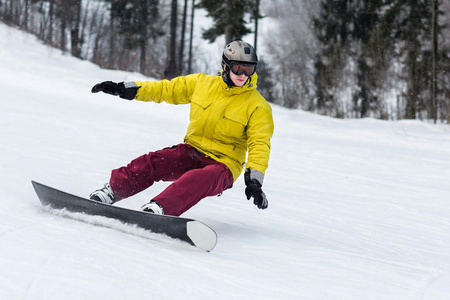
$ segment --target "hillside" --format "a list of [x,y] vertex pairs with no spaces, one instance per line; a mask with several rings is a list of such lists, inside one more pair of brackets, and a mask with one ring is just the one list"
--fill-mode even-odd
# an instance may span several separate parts
[[[34,180],[84,197],[108,180],[110,170],[125,164],[139,155],[181,142],[188,122],[189,107],[121,100],[104,94],[90,94],[91,86],[102,81],[145,80],[142,75],[101,69],[88,62],[78,60],[42,45],[32,36],[0,24],[0,156],[0,299],[66,300],[79,299],[278,299],[417,299],[450,299],[450,134],[448,127],[413,121],[388,122],[370,119],[358,120],[339,120],[274,106],[275,132],[270,164],[264,184],[264,190],[269,200],[269,209],[262,211],[245,199],[243,177],[220,197],[207,198],[184,215],[202,221],[216,230],[219,240],[215,249],[208,253],[109,219],[50,211],[42,208],[29,181]],[[167,183],[159,183],[150,189],[117,205],[137,209],[165,187]]]

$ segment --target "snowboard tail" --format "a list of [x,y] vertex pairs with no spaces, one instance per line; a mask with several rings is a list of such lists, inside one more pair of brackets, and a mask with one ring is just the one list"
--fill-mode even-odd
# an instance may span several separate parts
[[198,221],[186,218],[171,216],[154,214],[115,206],[106,204],[67,193],[42,184],[34,181],[31,182],[39,199],[44,206],[50,206],[54,209],[65,209],[72,212],[84,213],[90,215],[101,216],[115,219],[127,224],[131,224],[150,231],[154,233],[163,234],[175,239],[180,240],[207,251],[211,251],[215,246],[217,242],[217,236],[213,229]]

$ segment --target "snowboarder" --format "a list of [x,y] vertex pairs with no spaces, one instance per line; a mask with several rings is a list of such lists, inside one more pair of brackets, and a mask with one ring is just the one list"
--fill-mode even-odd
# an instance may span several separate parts
[[135,159],[126,166],[113,170],[109,182],[102,188],[90,194],[91,199],[110,204],[136,194],[153,185],[155,181],[174,181],[164,191],[142,206],[141,210],[157,214],[179,216],[207,196],[217,195],[230,188],[242,172],[248,150],[248,156],[244,178],[246,187],[245,192],[247,199],[253,198],[254,204],[261,209],[268,208],[268,202],[262,188],[264,175],[268,165],[270,150],[270,141],[274,128],[271,107],[256,89],[257,78],[256,69],[258,60],[255,49],[248,43],[241,41],[233,41],[224,48],[222,58],[222,70],[218,76],[208,75],[201,73],[177,77],[171,80],[117,83],[108,81],[97,84],[92,88],[92,93],[103,92],[129,100],[151,101],[159,103],[163,101],[172,104],[190,104],[190,120],[184,142],[175,146],[146,154]]

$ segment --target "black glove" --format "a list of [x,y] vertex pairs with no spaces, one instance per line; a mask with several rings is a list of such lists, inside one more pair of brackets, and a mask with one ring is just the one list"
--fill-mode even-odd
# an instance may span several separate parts
[[106,81],[101,83],[97,84],[92,88],[91,92],[94,93],[102,92],[116,96],[124,95],[125,89],[123,82],[119,83],[117,83],[110,81]]
[[125,83],[123,82],[117,83],[110,81],[106,81],[101,83],[97,84],[92,88],[91,92],[94,93],[102,92],[116,96],[121,96],[119,97],[129,100],[133,100],[136,95],[139,88],[134,82],[129,82]]
[[248,200],[252,197],[253,197],[254,203],[259,209],[266,209],[268,206],[268,201],[266,197],[264,192],[262,190],[262,185],[258,179],[254,178],[254,174],[256,171],[258,175],[263,177],[264,176],[261,172],[253,170],[247,169],[245,173],[244,174],[244,178],[246,186],[245,193]]

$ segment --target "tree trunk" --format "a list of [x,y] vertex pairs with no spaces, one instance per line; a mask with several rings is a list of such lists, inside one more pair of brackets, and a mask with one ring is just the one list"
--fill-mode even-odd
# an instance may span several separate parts
[[179,56],[178,63],[178,75],[181,75],[183,71],[184,55],[185,36],[187,17],[187,10],[188,0],[185,0],[184,2],[184,6],[182,22],[182,30],[181,35],[180,48],[178,56]]
[[28,32],[29,15],[29,8],[30,6],[29,1],[31,0],[25,0],[25,13],[23,22],[23,26],[22,26],[26,32],[27,30]]
[[255,49],[257,49],[258,31],[258,25],[260,16],[259,13],[260,0],[256,0],[254,11],[255,28],[254,31],[254,45],[253,45]]
[[187,73],[190,74],[191,74],[192,70],[192,56],[193,38],[194,20],[195,2],[195,0],[192,0],[191,15],[190,33],[189,50],[188,70]]
[[61,19],[60,34],[60,48],[64,53],[66,50],[66,29],[67,23],[66,18],[64,15]]
[[409,50],[407,55],[408,57],[406,65],[408,66],[407,85],[406,99],[405,118],[408,119],[415,119],[417,110],[417,94],[416,92],[417,88],[415,84],[417,74],[416,73],[417,65],[416,56],[414,50]]
[[168,63],[166,68],[164,72],[164,76],[169,79],[170,79],[174,78],[177,74],[176,57],[176,44],[177,10],[177,0],[172,0],[171,5],[171,23],[170,30],[169,51]]
[[432,78],[431,82],[432,82],[431,105],[432,111],[430,117],[433,118],[435,124],[437,121],[437,52],[438,48],[437,31],[437,23],[438,13],[437,15],[438,7],[438,0],[432,0],[432,8],[431,31],[432,37],[432,68],[431,72]]
[[140,48],[140,72],[144,74],[147,74],[146,56],[147,48],[147,41],[148,35],[147,30],[148,22],[147,17],[148,11],[147,2],[146,0],[142,0],[141,2],[140,13],[140,21],[142,22],[139,22],[140,36],[139,44]]
[[74,2],[76,11],[76,15],[73,21],[71,32],[71,52],[72,56],[79,58],[81,58],[81,54],[82,40],[80,33],[81,21],[81,1],[77,2]]
[[233,41],[233,29],[231,25],[227,25],[225,28],[225,44],[228,44]]
[[44,35],[46,36],[46,43],[53,46],[53,29],[55,17],[55,4],[54,0],[50,0],[49,15],[49,22],[48,27],[49,25],[49,30],[48,34]]
[[110,13],[109,33],[109,44],[108,48],[109,48],[108,54],[107,67],[111,69],[114,69],[114,63],[115,49],[114,44],[115,40],[115,36],[114,17],[113,12],[114,8],[112,3],[111,2]]
[[[416,84],[419,79],[420,74],[418,74],[418,61],[417,57],[419,52],[418,28],[420,19],[418,16],[416,11],[412,10],[409,17],[410,21],[410,27],[408,30],[408,34],[406,42],[408,46],[407,52],[406,57],[407,55],[405,66],[407,70],[407,91],[406,100],[405,119],[415,119],[417,115],[417,106],[420,87]],[[415,8],[418,4],[416,0],[410,2],[411,8]]]

